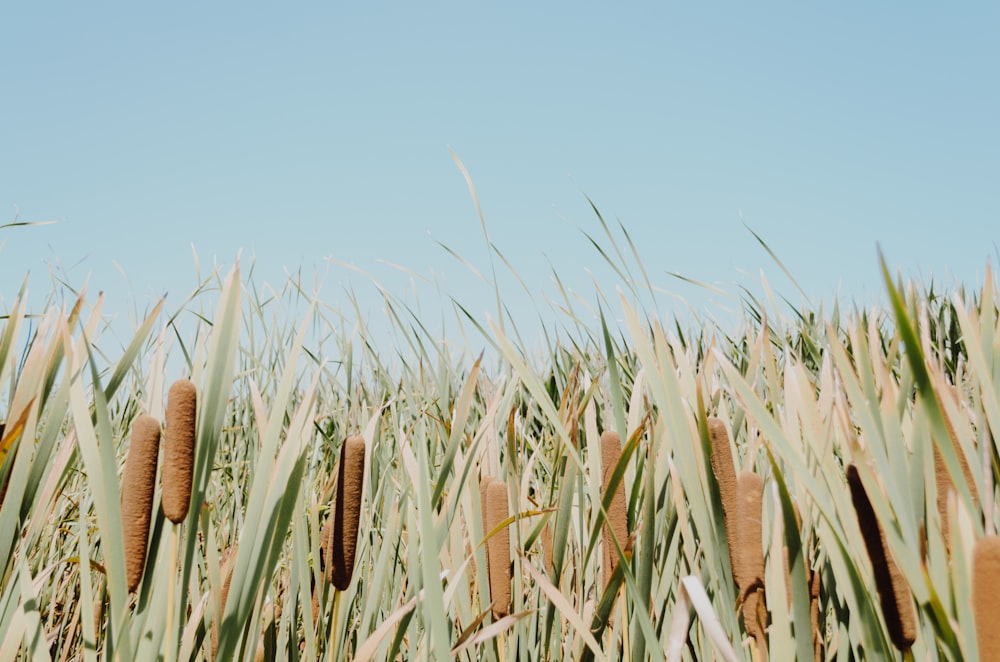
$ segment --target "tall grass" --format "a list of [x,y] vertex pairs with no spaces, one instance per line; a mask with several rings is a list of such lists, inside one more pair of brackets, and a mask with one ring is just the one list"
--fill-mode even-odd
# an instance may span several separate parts
[[[0,381],[4,386],[0,522],[0,659],[448,659],[470,660],[865,659],[896,656],[899,637],[875,590],[879,576],[853,496],[864,492],[883,555],[894,560],[893,599],[914,618],[906,655],[918,659],[976,659],[985,599],[969,600],[976,572],[994,573],[977,541],[996,532],[994,433],[1000,423],[1000,332],[992,273],[977,291],[940,294],[884,276],[889,307],[835,313],[779,309],[766,286],[763,304],[746,294],[743,323],[736,331],[703,321],[686,328],[661,319],[643,296],[651,282],[627,234],[614,235],[600,219],[607,238],[594,244],[622,279],[617,301],[597,290],[592,318],[578,314],[566,292],[565,325],[534,358],[498,302],[498,319],[483,321],[456,302],[455,314],[465,345],[443,345],[402,300],[384,292],[385,319],[363,319],[357,303],[335,310],[295,280],[267,296],[237,269],[207,279],[198,294],[167,318],[160,302],[149,310],[115,360],[93,350],[101,333],[104,301],[85,296],[32,319],[23,291],[6,312],[0,339]],[[187,510],[162,484],[154,480],[144,570],[131,592],[127,542],[134,534],[119,489],[136,421],[165,419],[165,384],[189,378],[197,398],[191,465]],[[400,341],[378,347],[372,327],[389,325]],[[622,321],[620,328],[606,322],[612,309]]]

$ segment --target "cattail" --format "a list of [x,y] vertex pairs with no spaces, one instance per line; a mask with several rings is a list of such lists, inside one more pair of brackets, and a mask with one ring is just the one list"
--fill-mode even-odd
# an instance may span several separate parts
[[824,634],[821,629],[820,618],[820,600],[821,578],[820,572],[816,569],[811,569],[810,574],[809,588],[810,594],[810,618],[814,649],[814,656],[815,662],[821,662],[824,658],[823,652]]
[[311,610],[312,614],[311,619],[313,627],[315,627],[319,616],[320,608],[320,586],[314,583],[311,590]]
[[104,596],[99,592],[98,596],[93,599],[93,624],[95,637],[99,637],[104,619]]
[[164,437],[164,463],[162,475],[162,495],[161,502],[164,515],[175,524],[179,524],[186,518],[189,508],[191,495],[196,427],[196,388],[190,380],[178,380],[169,388]]
[[711,465],[719,488],[725,526],[727,544],[734,580],[736,579],[737,548],[735,540],[736,528],[733,523],[735,516],[737,497],[737,482],[728,433],[724,422],[718,418],[710,417],[708,423],[711,445]]
[[541,543],[545,566],[547,573],[551,576],[554,570],[553,544],[551,520],[544,525],[541,534]]
[[[935,443],[933,451],[935,471],[936,495],[936,501],[941,523],[941,531],[946,550],[950,550],[950,523],[948,518],[947,507],[948,493],[956,488],[948,471],[937,445]],[[953,448],[959,461],[960,467],[974,503],[978,501],[978,491],[965,455],[957,444],[952,444]],[[951,429],[950,422],[947,428]]]
[[130,446],[125,463],[121,503],[125,552],[127,584],[129,592],[134,592],[139,586],[143,573],[146,556],[157,469],[160,435],[160,423],[153,417],[141,414],[134,422]]
[[1000,613],[997,609],[997,597],[1000,593],[1000,536],[986,536],[976,541],[973,549],[972,570],[972,602],[980,660],[1000,660]]
[[764,549],[761,539],[763,532],[761,520],[761,503],[764,497],[764,483],[759,476],[751,471],[744,471],[736,484],[736,507],[735,520],[736,562],[733,569],[736,573],[736,583],[742,592],[764,582]]
[[[490,592],[493,604],[492,610],[495,618],[506,616],[509,612],[511,597],[511,560],[509,544],[509,529],[505,526],[487,542],[487,557]],[[486,506],[484,518],[484,527],[487,533],[493,530],[508,518],[508,508],[507,487],[504,482],[497,480],[488,480],[486,487]]]
[[219,629],[224,615],[232,578],[235,567],[236,551],[235,546],[229,548],[224,552],[220,568],[223,578],[223,584],[221,588],[220,601],[220,610],[213,623],[210,639],[211,653],[210,659],[215,660],[217,655],[219,640]]
[[333,527],[328,549],[327,574],[335,588],[342,591],[348,589],[353,575],[359,526],[365,463],[365,442],[361,436],[351,436],[344,442],[341,453],[333,518]]
[[742,603],[744,626],[748,634],[756,640],[760,652],[766,655],[766,637],[765,632],[767,617],[764,589],[765,564],[762,540],[762,514],[763,482],[760,476],[750,471],[744,471],[740,475],[736,485],[735,542],[737,548],[734,569]]
[[888,547],[883,529],[878,521],[856,466],[852,463],[847,466],[847,479],[850,487],[853,503],[869,557],[874,571],[876,587],[879,594],[883,615],[893,644],[901,651],[908,651],[916,639],[916,619],[908,586],[904,577],[894,560]]
[[332,513],[327,519],[320,532],[319,549],[319,574],[326,579],[327,582],[332,584],[333,580],[331,557],[331,545],[333,536],[334,520]]
[[[628,529],[627,512],[623,481],[620,481],[607,508],[607,517],[603,526],[604,584],[608,584],[619,562],[619,554],[615,543],[626,553],[632,551]],[[606,431],[601,435],[602,469],[602,488],[606,489],[621,455],[620,435],[612,431]]]

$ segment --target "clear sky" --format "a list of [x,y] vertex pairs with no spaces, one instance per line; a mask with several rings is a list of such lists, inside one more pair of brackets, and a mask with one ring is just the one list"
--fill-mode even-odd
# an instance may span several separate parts
[[431,276],[479,315],[493,309],[474,277],[436,242],[445,243],[485,273],[490,271],[482,233],[466,184],[448,150],[455,150],[473,177],[491,236],[537,296],[554,294],[550,270],[592,300],[591,274],[611,294],[616,281],[582,233],[602,233],[585,195],[613,222],[620,220],[636,242],[653,283],[704,307],[722,299],[667,275],[675,272],[731,290],[758,284],[760,268],[779,292],[799,296],[740,220],[762,235],[816,302],[835,295],[864,302],[882,293],[875,242],[905,274],[975,282],[996,254],[1000,193],[1000,3],[716,3],[470,2],[423,3],[157,3],[4,3],[0,17],[0,222],[58,220],[46,227],[0,229],[0,292],[7,303],[29,269],[34,297],[50,289],[46,265],[58,260],[74,284],[106,291],[110,310],[152,301],[164,292],[178,305],[196,284],[192,244],[204,265],[231,264],[238,251],[255,258],[259,281],[281,282],[283,269],[322,273],[324,298],[336,305],[349,285],[363,301],[376,299],[370,282],[327,260],[352,263],[404,295],[409,277],[382,260]]

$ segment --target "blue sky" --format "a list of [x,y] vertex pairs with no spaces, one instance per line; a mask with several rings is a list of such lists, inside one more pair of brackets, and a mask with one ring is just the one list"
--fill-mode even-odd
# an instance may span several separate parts
[[[378,301],[371,283],[328,259],[354,264],[403,296],[411,278],[385,261],[429,275],[478,314],[492,310],[488,291],[436,242],[445,243],[485,273],[490,269],[476,210],[449,149],[463,160],[475,183],[491,237],[538,297],[554,295],[550,270],[591,300],[591,277],[609,294],[617,283],[582,233],[602,233],[585,195],[633,236],[654,284],[708,309],[724,299],[666,275],[673,271],[736,292],[740,284],[756,288],[762,267],[775,288],[796,300],[798,294],[741,223],[741,218],[771,245],[813,300],[870,300],[882,294],[875,242],[905,274],[975,283],[996,251],[1000,174],[1000,4],[994,3],[572,3],[380,3],[169,6],[21,3],[0,9],[0,221],[57,220],[54,226],[0,229],[0,274],[7,303],[29,269],[36,298],[50,289],[47,264],[61,262],[73,284],[107,292],[109,310],[147,304],[166,291],[177,306],[196,284],[192,244],[204,266],[254,255],[258,280],[279,283],[285,269],[321,274],[324,299],[342,306],[349,286],[367,306]],[[503,280],[516,315],[535,315],[510,279]],[[664,313],[681,304],[669,296],[660,303]],[[433,308],[434,288],[421,301]]]

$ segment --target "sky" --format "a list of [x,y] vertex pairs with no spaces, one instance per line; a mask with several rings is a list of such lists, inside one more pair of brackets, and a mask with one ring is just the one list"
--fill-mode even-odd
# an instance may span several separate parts
[[672,276],[673,272],[738,295],[741,287],[759,291],[761,270],[775,290],[798,302],[802,296],[746,227],[766,241],[813,303],[877,301],[883,291],[876,246],[906,276],[945,283],[980,283],[988,259],[996,265],[1000,170],[1000,11],[999,3],[723,3],[465,2],[446,0],[426,3],[73,3],[4,3],[0,18],[0,221],[56,221],[49,226],[0,228],[0,299],[6,308],[26,276],[36,302],[51,290],[54,267],[71,284],[105,292],[107,310],[148,306],[164,294],[177,307],[197,284],[196,257],[202,268],[254,263],[255,283],[281,285],[288,271],[319,280],[324,301],[343,308],[353,295],[366,312],[380,306],[375,281],[402,298],[415,287],[429,318],[453,296],[475,314],[496,316],[490,289],[448,248],[486,277],[492,268],[476,208],[454,154],[464,164],[476,189],[489,237],[526,284],[533,304],[497,257],[492,261],[513,316],[533,319],[557,294],[552,275],[591,302],[595,286],[612,297],[620,282],[587,237],[611,250],[589,198],[625,246],[619,222],[636,246],[666,316],[689,305],[702,312],[737,305],[733,300]]

